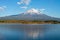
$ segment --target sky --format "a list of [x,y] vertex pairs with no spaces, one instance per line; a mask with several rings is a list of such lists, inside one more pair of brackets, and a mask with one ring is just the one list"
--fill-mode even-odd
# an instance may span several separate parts
[[26,12],[27,10],[32,9],[40,10],[42,14],[44,14],[54,17],[60,18],[60,0],[0,0],[0,17],[12,15],[15,15]]

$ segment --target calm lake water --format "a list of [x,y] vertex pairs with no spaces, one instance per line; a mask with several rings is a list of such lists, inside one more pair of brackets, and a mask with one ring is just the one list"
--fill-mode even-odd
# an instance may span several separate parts
[[27,24],[29,25],[25,24],[0,24],[0,40],[60,40],[60,24]]

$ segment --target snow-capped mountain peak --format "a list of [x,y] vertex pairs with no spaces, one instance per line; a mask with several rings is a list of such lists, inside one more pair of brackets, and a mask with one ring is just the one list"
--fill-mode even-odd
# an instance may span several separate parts
[[26,11],[25,14],[40,14],[40,11],[37,9],[33,8],[31,9]]

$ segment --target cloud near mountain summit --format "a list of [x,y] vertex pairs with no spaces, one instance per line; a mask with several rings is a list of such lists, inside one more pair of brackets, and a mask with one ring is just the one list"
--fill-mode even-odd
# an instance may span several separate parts
[[45,9],[40,9],[32,8],[28,10],[27,9],[26,13],[35,14],[39,14],[43,13]]

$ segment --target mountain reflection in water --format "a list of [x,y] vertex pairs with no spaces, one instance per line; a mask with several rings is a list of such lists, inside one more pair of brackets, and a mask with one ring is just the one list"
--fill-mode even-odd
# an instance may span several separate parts
[[34,25],[30,24],[26,25],[28,24],[0,24],[0,40],[60,40],[60,30],[59,32],[60,28],[60,24],[37,24],[35,25],[33,24]]

